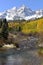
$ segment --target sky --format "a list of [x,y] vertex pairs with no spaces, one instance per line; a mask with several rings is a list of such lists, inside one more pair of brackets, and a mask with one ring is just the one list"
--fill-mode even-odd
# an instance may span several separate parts
[[5,10],[9,9],[13,7],[17,7],[18,8],[23,5],[24,5],[32,9],[32,10],[36,10],[43,9],[43,0],[0,0],[0,12],[4,11]]

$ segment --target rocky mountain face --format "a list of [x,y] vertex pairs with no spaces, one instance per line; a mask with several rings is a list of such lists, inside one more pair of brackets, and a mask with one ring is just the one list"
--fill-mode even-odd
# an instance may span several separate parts
[[43,17],[43,10],[33,11],[29,8],[24,5],[19,8],[14,7],[6,11],[2,12],[0,12],[0,18],[6,18],[8,20],[24,20],[22,19],[27,20],[31,20],[32,18],[32,20]]

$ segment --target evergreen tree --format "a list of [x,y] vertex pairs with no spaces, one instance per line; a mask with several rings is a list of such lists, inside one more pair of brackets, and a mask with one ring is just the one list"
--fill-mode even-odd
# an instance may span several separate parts
[[6,19],[3,20],[2,29],[2,35],[3,39],[7,40],[8,38],[8,24]]
[[0,29],[2,25],[2,21],[0,19]]
[[21,27],[19,25],[19,32],[21,32]]

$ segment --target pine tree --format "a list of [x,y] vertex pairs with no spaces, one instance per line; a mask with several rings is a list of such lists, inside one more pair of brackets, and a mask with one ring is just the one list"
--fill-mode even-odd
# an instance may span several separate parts
[[3,20],[2,29],[2,35],[3,39],[7,40],[8,38],[8,24],[6,19]]

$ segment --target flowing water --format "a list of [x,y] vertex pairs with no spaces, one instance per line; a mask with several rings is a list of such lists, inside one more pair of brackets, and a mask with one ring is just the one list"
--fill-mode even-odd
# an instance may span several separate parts
[[0,50],[0,65],[43,65],[43,57],[40,57],[37,52],[38,49],[26,49],[22,50],[12,49],[8,49],[8,50],[1,52]]

